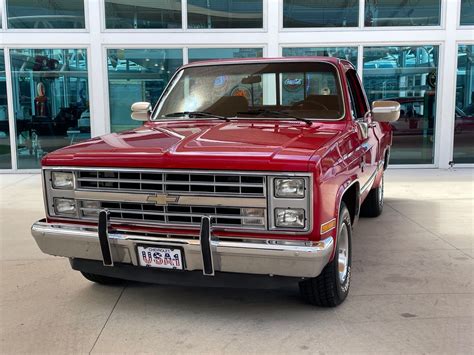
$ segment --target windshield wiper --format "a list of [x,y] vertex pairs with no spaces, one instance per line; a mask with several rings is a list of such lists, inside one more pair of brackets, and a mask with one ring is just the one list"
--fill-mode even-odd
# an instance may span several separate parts
[[216,115],[208,112],[202,111],[185,111],[181,112],[175,112],[164,115],[164,117],[186,116],[187,116],[191,118],[194,117],[204,117],[215,118],[227,121],[230,121],[228,117],[224,116]]
[[277,115],[286,117],[291,118],[302,121],[311,126],[312,122],[312,121],[306,118],[301,117],[293,115],[290,114],[284,111],[278,111],[263,109],[254,109],[256,110],[252,110],[241,112],[237,112],[237,114],[241,114],[256,115],[264,114]]

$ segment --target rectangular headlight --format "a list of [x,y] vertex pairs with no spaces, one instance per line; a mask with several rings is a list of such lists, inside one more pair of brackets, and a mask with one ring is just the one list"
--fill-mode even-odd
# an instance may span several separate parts
[[73,189],[74,186],[73,175],[71,172],[59,172],[53,171],[51,175],[53,188],[60,189]]
[[276,227],[291,228],[305,228],[305,209],[291,209],[275,208],[275,223]]
[[301,178],[275,178],[274,181],[275,197],[284,198],[303,198],[305,194],[305,180]]
[[55,213],[59,215],[63,214],[68,215],[75,215],[76,213],[76,203],[74,199],[58,198],[54,198],[54,201],[53,199]]

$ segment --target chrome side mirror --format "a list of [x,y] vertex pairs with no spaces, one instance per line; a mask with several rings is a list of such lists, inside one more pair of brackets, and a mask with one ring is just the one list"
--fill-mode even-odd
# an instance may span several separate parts
[[148,102],[137,102],[133,104],[132,103],[131,109],[132,113],[131,114],[131,118],[134,120],[141,121],[145,121],[149,120],[152,109],[151,104]]
[[379,122],[393,122],[398,120],[400,116],[400,104],[396,101],[374,101],[372,107],[372,120]]

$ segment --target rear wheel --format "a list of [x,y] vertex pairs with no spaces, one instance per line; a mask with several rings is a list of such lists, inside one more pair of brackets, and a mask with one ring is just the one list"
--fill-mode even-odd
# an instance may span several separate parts
[[124,280],[116,278],[101,275],[83,272],[81,270],[81,274],[89,281],[105,285],[119,285],[124,283]]
[[384,200],[384,176],[382,172],[381,180],[378,187],[371,190],[365,200],[361,206],[360,215],[364,217],[376,217],[380,216],[383,210]]
[[339,214],[338,233],[336,243],[336,252],[333,259],[323,270],[319,276],[299,282],[301,296],[309,303],[318,306],[327,307],[334,307],[342,303],[347,296],[349,291],[351,274],[351,244],[352,230],[350,214],[345,204],[342,202]]

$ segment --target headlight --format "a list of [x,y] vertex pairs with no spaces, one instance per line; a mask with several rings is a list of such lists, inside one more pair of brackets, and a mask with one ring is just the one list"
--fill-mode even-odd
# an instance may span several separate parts
[[276,208],[275,211],[275,223],[276,227],[297,228],[305,228],[305,213],[304,209],[290,209]]
[[76,204],[74,199],[56,198],[55,197],[53,201],[54,203],[54,207],[55,213],[59,215],[63,214],[70,215],[75,215],[76,213]]
[[274,179],[275,191],[275,197],[286,198],[303,198],[305,193],[305,183],[304,179],[298,178],[284,178],[279,179]]
[[53,188],[60,189],[73,189],[74,185],[73,178],[73,174],[70,172],[57,172],[53,171],[51,175],[52,179],[52,184]]

